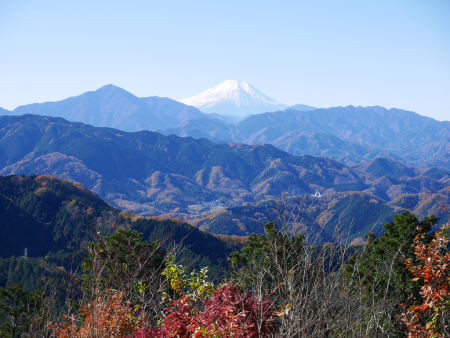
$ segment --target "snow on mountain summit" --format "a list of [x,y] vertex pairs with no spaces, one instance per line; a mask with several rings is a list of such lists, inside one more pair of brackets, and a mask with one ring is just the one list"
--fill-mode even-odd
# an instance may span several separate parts
[[197,108],[206,113],[213,113],[231,116],[239,118],[243,118],[249,115],[279,110],[285,108],[285,105],[271,98],[244,81],[240,80],[226,80],[218,85],[202,92],[195,96],[180,100],[183,103]]

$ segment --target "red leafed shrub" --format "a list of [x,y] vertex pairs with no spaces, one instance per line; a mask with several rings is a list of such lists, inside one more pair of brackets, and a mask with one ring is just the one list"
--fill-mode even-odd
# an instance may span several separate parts
[[194,306],[194,302],[190,296],[184,296],[179,299],[171,302],[170,307],[166,308],[166,316],[163,327],[155,328],[148,327],[136,332],[135,337],[143,338],[147,338],[153,337],[157,338],[162,337],[191,337],[190,325],[194,320],[197,312]]
[[[150,328],[143,329],[136,334],[136,337],[209,337],[213,336],[224,337],[252,337],[265,336],[275,331],[275,323],[272,319],[274,308],[273,304],[268,297],[263,297],[259,299],[246,293],[239,291],[237,287],[230,283],[227,283],[220,287],[209,300],[201,302],[200,304],[196,303],[189,297],[183,297],[179,300],[172,302],[171,306],[166,310],[166,317],[163,323],[162,327],[156,329]],[[196,307],[204,308],[200,311]]]
[[418,262],[414,265],[411,259],[406,260],[406,264],[408,269],[414,277],[413,281],[423,280],[424,284],[421,288],[421,304],[411,306],[402,313],[401,319],[406,326],[409,332],[408,337],[444,337],[448,332],[448,322],[450,314],[450,290],[449,286],[450,280],[449,272],[450,266],[450,254],[447,249],[448,242],[448,238],[444,232],[437,232],[432,241],[428,244],[424,244],[424,234],[416,236],[413,246],[415,251],[415,255]]
[[204,310],[198,316],[197,323],[194,323],[190,326],[198,332],[198,329],[211,335],[215,335],[223,337],[235,336],[236,337],[254,337],[262,335],[266,335],[274,331],[275,327],[274,323],[271,318],[274,311],[273,304],[267,296],[259,300],[255,297],[239,291],[237,287],[229,283],[219,288],[216,292],[206,303]]

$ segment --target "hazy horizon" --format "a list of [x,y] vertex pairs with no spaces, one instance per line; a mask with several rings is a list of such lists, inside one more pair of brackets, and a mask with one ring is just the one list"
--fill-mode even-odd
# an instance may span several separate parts
[[86,1],[67,2],[49,1],[31,1],[24,3],[6,0],[0,3],[0,45],[4,52],[0,56],[0,107],[11,110],[18,106],[37,102],[56,101],[96,89],[107,84],[114,84],[140,97],[159,96],[177,99],[191,97],[228,79],[245,80],[267,95],[287,105],[304,104],[319,107],[344,106],[379,106],[409,110],[439,120],[449,120],[450,112],[450,42],[449,1],[380,1],[372,3],[356,1],[333,2],[329,1],[271,3],[253,1],[220,3],[175,1],[170,3]]
[[[5,108],[0,105],[0,108],[3,108],[12,111],[17,108],[22,106],[26,106],[30,104],[56,102],[62,101],[69,98],[76,97],[83,94],[87,92],[93,92],[106,86],[111,85],[118,87],[134,95],[136,94],[132,92],[125,88],[121,87],[114,84],[106,84],[97,88],[89,89],[82,92],[71,95],[57,99],[53,100],[47,100],[32,102],[21,104],[10,109]],[[448,122],[450,118],[444,119],[439,119],[432,116],[428,116],[419,112],[401,108],[402,107],[394,107],[396,106],[391,107],[378,105],[354,105],[350,103],[350,104],[338,106],[321,106],[313,107],[319,109],[323,108],[325,109],[329,108],[342,107],[352,106],[357,107],[369,107],[380,106],[387,109],[399,109],[407,111],[411,111],[420,115],[432,118],[438,121],[444,122]],[[156,96],[157,97],[165,97],[181,102],[181,99],[173,98],[165,96]],[[139,96],[135,95],[141,98],[154,96],[156,95],[147,95]],[[201,111],[207,114],[211,114],[199,108],[197,108]],[[286,109],[290,108],[287,105]],[[224,114],[225,117],[229,114]]]

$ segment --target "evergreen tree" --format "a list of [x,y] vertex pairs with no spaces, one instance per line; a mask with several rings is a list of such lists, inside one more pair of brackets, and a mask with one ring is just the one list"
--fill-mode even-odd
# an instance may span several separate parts
[[40,304],[40,297],[39,292],[33,293],[25,292],[21,284],[16,284],[14,287],[0,288],[0,335],[3,337],[17,337],[22,336],[28,333],[34,319],[39,310]]
[[[394,217],[393,221],[386,223],[384,227],[386,231],[378,238],[372,232],[366,236],[366,246],[360,255],[353,256],[344,268],[346,278],[354,285],[354,291],[366,313],[365,324],[369,326],[368,322],[377,323],[379,330],[376,334],[402,334],[396,319],[400,312],[400,303],[407,303],[409,294],[419,295],[419,286],[411,281],[413,277],[404,264],[406,259],[414,259],[414,250],[412,245],[417,234],[427,234],[438,220],[435,216],[426,217],[423,221],[419,221],[416,216],[407,211]],[[424,240],[429,241],[431,235],[425,235]],[[376,314],[380,314],[378,318],[373,318]]]

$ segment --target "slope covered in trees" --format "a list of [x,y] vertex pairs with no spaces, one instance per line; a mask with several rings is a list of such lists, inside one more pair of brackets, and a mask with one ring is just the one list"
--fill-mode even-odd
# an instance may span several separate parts
[[[0,286],[12,286],[16,283],[22,283],[28,291],[42,284],[41,276],[63,273],[67,270],[79,268],[81,261],[86,254],[87,242],[96,240],[100,236],[112,234],[121,229],[134,229],[143,234],[143,239],[149,242],[160,241],[165,248],[179,247],[178,259],[185,264],[195,266],[209,265],[215,275],[223,274],[226,269],[226,258],[232,248],[223,241],[188,224],[180,221],[146,218],[121,211],[109,205],[79,184],[49,176],[0,176],[0,230],[2,234],[0,241],[1,252],[0,267]],[[27,251],[27,258],[23,258],[25,247]]]

